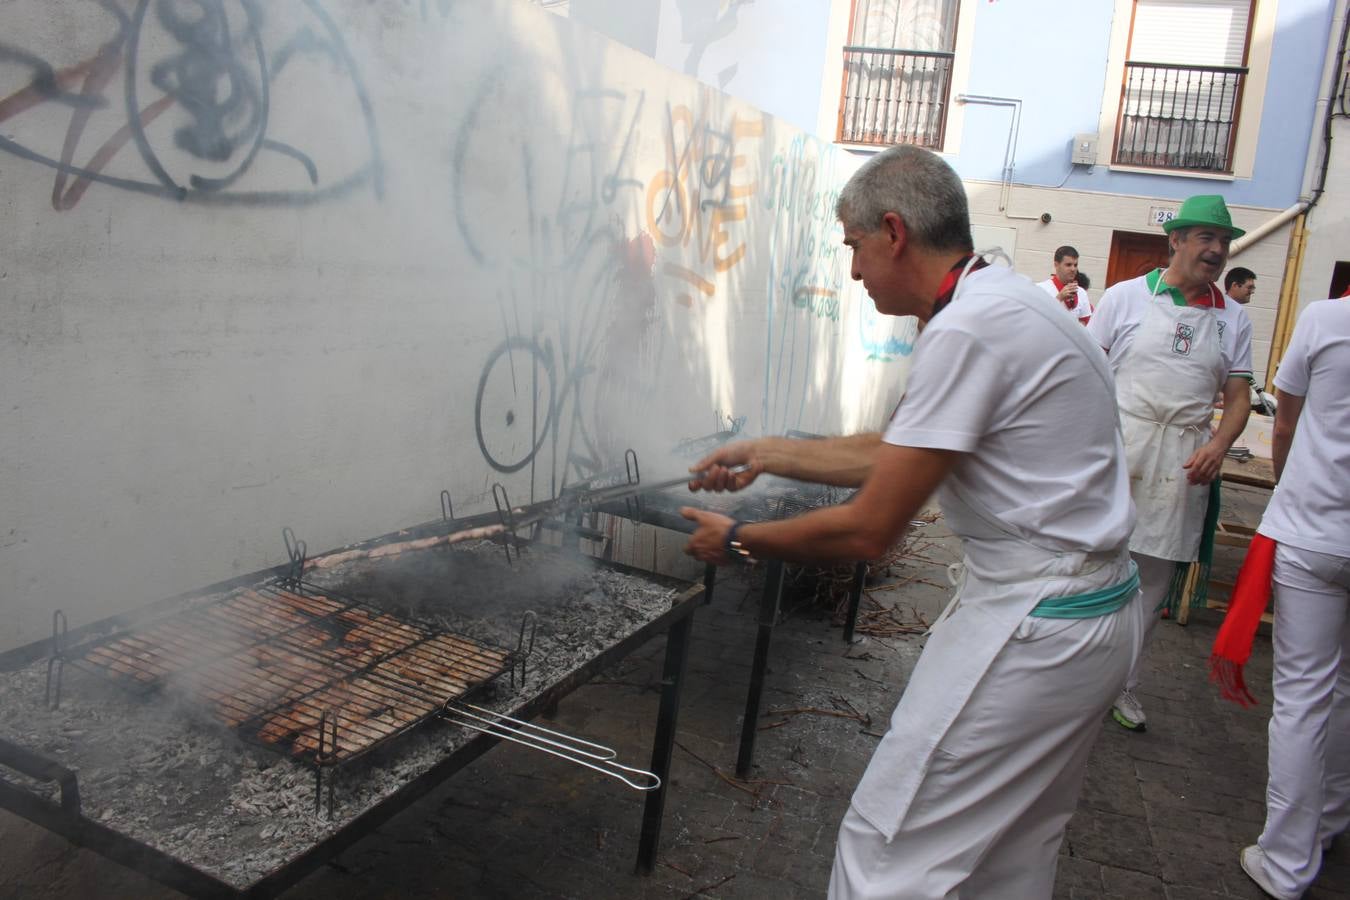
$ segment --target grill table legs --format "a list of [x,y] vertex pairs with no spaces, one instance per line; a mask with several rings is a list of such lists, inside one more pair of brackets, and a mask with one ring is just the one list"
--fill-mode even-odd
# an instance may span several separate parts
[[641,874],[650,874],[653,870],[658,846],[673,751],[680,696],[685,674],[693,618],[692,614],[674,623],[668,633],[662,680],[662,691],[654,738],[650,771],[661,779],[661,787],[646,794],[636,870]]
[[770,561],[767,566],[765,584],[761,598],[757,636],[736,766],[737,777],[746,778],[752,765],[759,712],[767,665],[770,640],[779,613],[784,575],[784,564],[779,561]]
[[846,643],[854,643],[856,639],[854,634],[859,610],[860,602],[867,571],[867,564],[864,560],[855,565],[853,580],[850,587],[848,609],[844,627],[843,638]]

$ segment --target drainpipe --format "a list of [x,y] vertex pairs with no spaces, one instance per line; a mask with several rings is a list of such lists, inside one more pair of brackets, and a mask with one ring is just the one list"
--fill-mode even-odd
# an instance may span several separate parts
[[1012,115],[1008,137],[1006,143],[999,204],[998,208],[1008,219],[1040,219],[1041,215],[1013,215],[1007,212],[1008,203],[1015,166],[1015,154],[1019,135],[1022,100],[1017,98],[972,94],[958,94],[956,100],[961,103],[1007,107],[1012,109]]
[[1274,217],[1248,232],[1231,243],[1229,254],[1230,259],[1235,257],[1248,248],[1305,212],[1311,206],[1311,201],[1300,199],[1299,201]]
[[1276,369],[1289,342],[1298,309],[1298,286],[1301,280],[1303,260],[1307,236],[1306,215],[1300,214],[1296,219],[1288,250],[1285,267],[1285,275],[1277,304],[1276,319],[1272,335],[1270,353],[1267,364],[1265,381],[1267,385],[1273,384]]
[[[1287,259],[1266,372],[1266,383],[1271,383],[1290,339],[1299,307],[1298,299],[1307,240],[1306,215],[1320,199],[1324,191],[1332,140],[1333,96],[1338,87],[1344,66],[1350,23],[1347,19],[1348,0],[1337,0],[1329,34],[1328,49],[1312,127],[1310,135],[1300,202],[1301,210],[1287,218],[1288,210],[1276,217],[1277,220],[1297,217]],[[1244,236],[1244,246],[1270,232],[1263,226]]]

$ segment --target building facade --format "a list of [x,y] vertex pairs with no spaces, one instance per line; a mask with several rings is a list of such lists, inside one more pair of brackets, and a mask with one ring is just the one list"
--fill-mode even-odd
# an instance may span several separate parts
[[[1280,296],[1293,305],[1326,296],[1345,255],[1344,150],[1333,138],[1323,193],[1316,183],[1330,110],[1332,134],[1344,128],[1344,2],[1323,0],[1082,0],[1071,5],[1049,0],[804,0],[792,4],[717,0],[653,0],[624,5],[629,19],[643,19],[649,39],[644,49],[663,62],[862,154],[898,141],[925,145],[945,155],[968,185],[977,236],[1008,249],[1018,269],[1038,279],[1049,276],[1054,248],[1069,243],[1081,251],[1080,268],[1092,276],[1093,293],[1166,260],[1162,226],[1187,195],[1222,193],[1240,226],[1258,235],[1238,245],[1232,262],[1257,272],[1258,289],[1249,309],[1254,325],[1254,368],[1261,383],[1278,351]],[[570,13],[600,27],[612,21],[613,0],[572,0]],[[1292,241],[1307,250],[1297,271],[1287,265]],[[1305,222],[1294,209],[1310,203],[1320,196]]]

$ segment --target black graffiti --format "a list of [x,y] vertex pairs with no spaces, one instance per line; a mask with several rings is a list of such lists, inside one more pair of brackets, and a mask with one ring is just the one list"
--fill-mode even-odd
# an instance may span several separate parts
[[[462,119],[455,125],[451,169],[452,208],[464,245],[477,263],[488,265],[502,263],[503,257],[547,272],[573,266],[597,234],[610,228],[600,215],[627,189],[641,187],[639,180],[623,175],[631,163],[645,92],[629,95],[619,90],[574,87],[558,72],[533,73],[527,78],[515,67],[502,66],[484,73]],[[490,126],[504,110],[544,92],[537,84],[551,80],[561,84],[572,102],[562,125],[567,134],[564,143],[532,141],[528,127],[504,133]],[[516,209],[501,209],[500,198],[490,200],[493,216],[519,214],[525,218],[521,230],[526,240],[507,246],[486,246],[474,197],[483,184],[496,182],[505,176],[524,196],[515,201]],[[562,165],[561,179],[540,180],[537,173],[549,170],[560,157]],[[521,120],[530,120],[533,110],[514,108]]]
[[[511,337],[494,349],[481,372],[475,399],[475,433],[482,456],[494,470],[505,473],[516,472],[531,463],[547,439],[555,405],[554,365],[551,348],[538,346],[523,338]],[[488,424],[489,407],[484,402],[488,388],[498,380],[509,380],[511,387],[510,397],[505,406],[496,408],[497,428]],[[528,390],[528,411],[516,407],[522,399],[522,390]],[[529,428],[528,439],[520,432]]]
[[[196,13],[186,17],[175,0],[159,0],[155,7],[161,25],[183,46],[179,55],[156,62],[150,72],[150,82],[177,101],[191,116],[192,123],[175,130],[176,145],[195,156],[218,162],[229,160],[239,145],[259,140],[264,127],[264,78],[255,79],[245,58],[236,54],[228,17],[220,0],[195,0]],[[263,61],[256,6],[246,0],[240,4],[248,19],[248,43],[257,49],[258,63]]]
[[[57,209],[70,209],[90,183],[181,201],[234,205],[306,205],[345,195],[366,185],[383,195],[383,169],[373,107],[358,68],[335,24],[317,0],[303,0],[296,8],[311,19],[289,33],[270,33],[258,0],[139,0],[129,16],[111,0],[99,2],[115,19],[114,32],[95,59],[60,72],[33,52],[0,44],[0,56],[32,68],[33,79],[8,111],[0,101],[0,121],[17,118],[35,99],[72,108],[72,120],[60,156],[26,145],[20,137],[0,137],[0,150],[54,169],[57,173]],[[272,84],[294,58],[306,55],[323,56],[349,85],[357,108],[349,119],[363,133],[368,146],[367,161],[326,180],[315,154],[268,135],[273,113],[270,102]],[[121,128],[81,164],[73,157],[92,113],[108,114],[117,108],[104,90],[123,60]],[[247,191],[236,186],[263,153],[283,156],[299,164],[306,187]],[[172,131],[173,146],[186,156],[226,170],[222,172],[187,172],[175,177],[161,147],[156,147],[145,125],[172,108],[185,119]],[[148,176],[112,175],[104,170],[127,140],[134,142]],[[177,45],[156,59],[142,59],[142,33],[149,23]],[[163,96],[143,106],[141,78]],[[269,58],[266,38],[274,38],[278,49]],[[83,78],[81,91],[64,84]],[[63,194],[62,185],[71,177],[75,184]]]

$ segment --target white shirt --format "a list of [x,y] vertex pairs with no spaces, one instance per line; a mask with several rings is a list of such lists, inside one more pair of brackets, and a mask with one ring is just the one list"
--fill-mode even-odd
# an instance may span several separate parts
[[1093,314],[1093,308],[1087,291],[1081,287],[1077,287],[1077,306],[1071,310],[1067,309],[1058,299],[1059,289],[1055,287],[1053,278],[1037,283],[1037,285],[1046,291],[1067,312],[1075,315],[1080,319],[1089,319]]
[[1061,550],[1104,551],[1124,545],[1133,527],[1134,516],[1123,449],[1118,437],[1114,392],[1076,345],[1040,314],[1006,298],[1019,290],[1035,304],[1046,304],[1046,297],[1032,282],[1004,267],[992,266],[966,275],[954,301],[931,320],[918,339],[904,396],[882,438],[889,444],[964,452],[951,475],[1004,522],[1031,536],[1039,545]]
[[1282,544],[1342,557],[1350,557],[1350,299],[1332,299],[1312,303],[1302,312],[1273,383],[1280,391],[1306,397],[1283,472],[1258,531]]
[[[1121,355],[1131,341],[1150,303],[1174,303],[1165,287],[1154,297],[1146,284],[1146,275],[1113,285],[1103,293],[1087,327],[1089,335],[1110,354],[1113,372],[1117,372]],[[1225,298],[1224,307],[1212,310],[1217,317],[1223,359],[1229,375],[1250,379],[1252,375],[1252,325],[1244,307]],[[1217,392],[1223,385],[1216,385]]]

